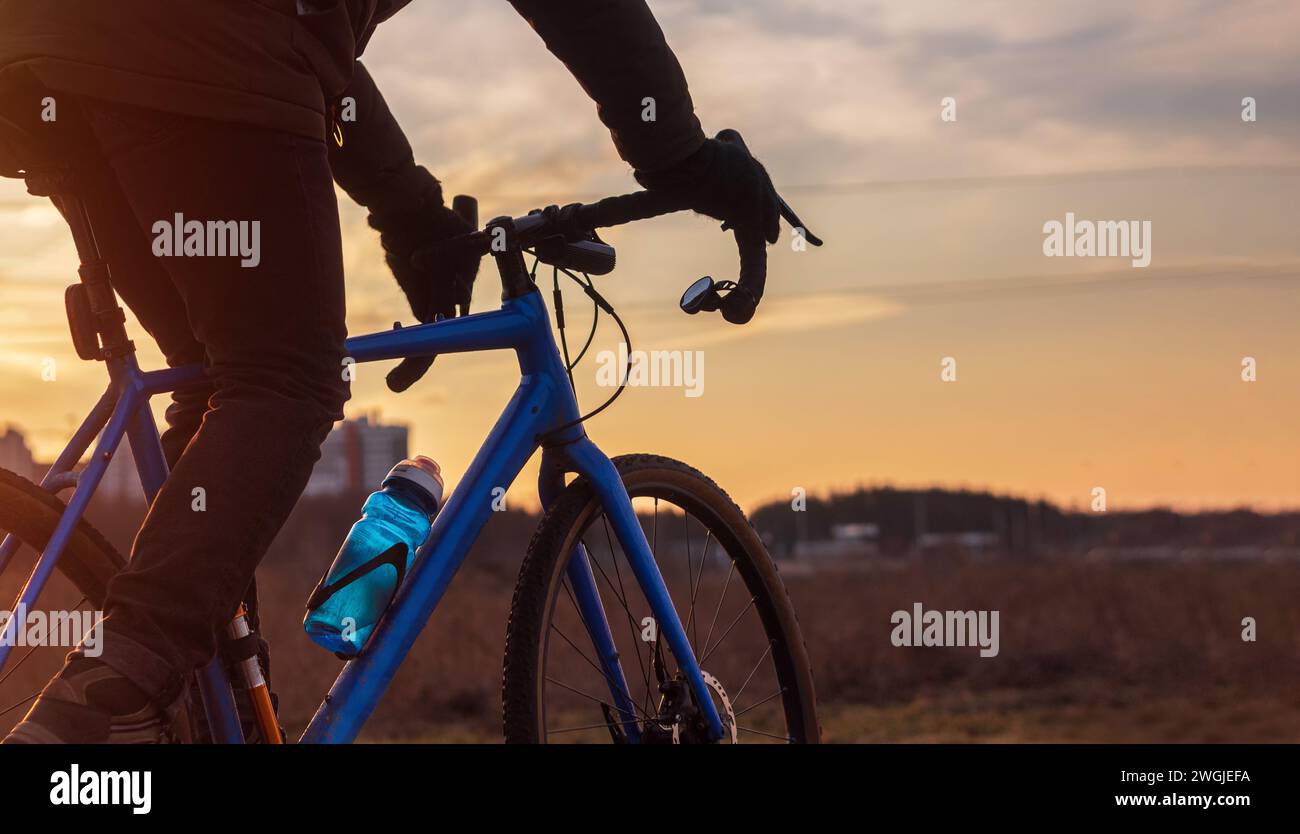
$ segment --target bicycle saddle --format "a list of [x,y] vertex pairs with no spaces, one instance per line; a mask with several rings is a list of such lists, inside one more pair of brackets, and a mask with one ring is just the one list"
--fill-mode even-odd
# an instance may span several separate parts
[[7,69],[0,73],[0,176],[26,180],[29,193],[38,196],[51,196],[71,187],[71,171],[79,155],[71,150],[76,145],[71,138],[84,132],[84,122],[71,97],[62,97],[69,100],[60,104],[57,121],[41,122],[43,102],[54,94],[29,72],[20,67]]
[[51,196],[68,191],[73,186],[72,166],[45,142],[38,141],[36,136],[4,116],[0,116],[0,177],[25,179],[28,193],[34,196]]

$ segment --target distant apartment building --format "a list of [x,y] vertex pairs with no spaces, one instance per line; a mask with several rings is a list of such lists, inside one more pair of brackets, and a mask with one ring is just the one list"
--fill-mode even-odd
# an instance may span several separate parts
[[0,435],[0,468],[6,469],[26,478],[32,478],[35,474],[35,467],[32,453],[27,445],[23,434],[11,427],[6,427],[4,434]]
[[408,427],[401,425],[383,425],[364,416],[355,420],[345,420],[336,425],[322,446],[320,459],[314,469],[304,492],[305,496],[328,496],[376,489],[394,464],[408,456]]

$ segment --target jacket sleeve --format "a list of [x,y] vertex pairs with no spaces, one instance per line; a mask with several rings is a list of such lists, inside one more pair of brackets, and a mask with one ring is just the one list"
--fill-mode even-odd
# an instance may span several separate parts
[[[696,116],[683,70],[644,0],[509,0],[542,38],[549,50],[563,62],[596,104],[599,118],[610,130],[619,155],[638,171],[648,172],[670,167],[696,151],[706,139]],[[655,120],[643,120],[647,99],[653,99]]]
[[419,210],[430,198],[441,202],[441,189],[437,180],[424,168],[416,165],[410,144],[363,64],[357,61],[351,80],[343,95],[335,118],[344,139],[341,148],[332,137],[327,140],[331,169],[335,182],[356,202],[365,207],[377,218],[397,216]]

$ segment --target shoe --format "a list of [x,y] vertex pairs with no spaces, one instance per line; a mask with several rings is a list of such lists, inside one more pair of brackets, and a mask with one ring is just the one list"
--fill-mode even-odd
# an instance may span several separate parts
[[165,711],[129,680],[102,662],[78,654],[70,657],[61,671],[48,683],[24,718],[4,740],[4,744],[138,744],[170,742],[170,722]]

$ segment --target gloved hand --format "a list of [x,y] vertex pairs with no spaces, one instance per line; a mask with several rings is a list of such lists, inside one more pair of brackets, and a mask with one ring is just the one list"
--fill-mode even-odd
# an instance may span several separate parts
[[451,259],[438,260],[420,259],[420,267],[413,261],[412,254],[435,243],[474,231],[469,224],[444,205],[440,193],[436,204],[427,204],[415,212],[394,218],[381,219],[371,214],[369,224],[381,233],[380,238],[385,254],[385,260],[406,297],[416,318],[423,323],[434,321],[436,316],[450,317],[467,311],[479,265],[479,258],[467,258],[458,263]]
[[[419,206],[415,209],[387,215],[370,214],[369,224],[379,232],[386,262],[406,297],[414,315],[422,323],[434,322],[439,316],[449,318],[468,313],[474,283],[479,267],[479,259],[474,257],[437,259],[412,259],[415,253],[433,244],[474,230],[466,221],[445,206],[440,183],[420,168],[429,182]],[[412,357],[403,360],[388,376],[388,386],[395,392],[404,391],[422,375],[432,361],[431,357]]]
[[742,145],[710,138],[691,156],[669,169],[653,172],[636,172],[635,177],[641,185],[653,191],[664,191],[676,195],[693,210],[724,222],[724,229],[735,229],[760,235],[769,243],[776,243],[779,237],[780,208],[778,195],[764,167]]

